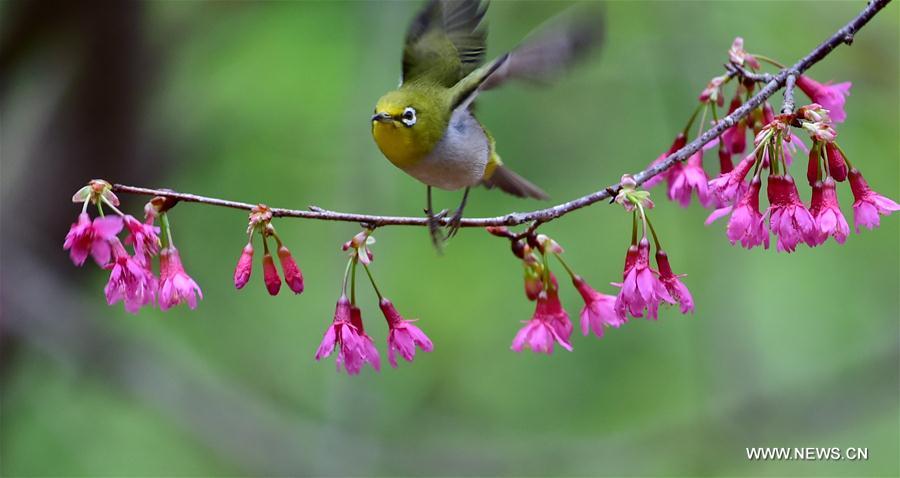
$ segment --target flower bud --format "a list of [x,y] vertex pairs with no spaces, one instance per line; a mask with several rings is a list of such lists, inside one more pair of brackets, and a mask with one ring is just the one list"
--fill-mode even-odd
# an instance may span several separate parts
[[847,179],[848,172],[848,167],[844,157],[839,148],[838,148],[832,143],[826,143],[825,145],[828,161],[828,165],[830,174],[836,181],[841,182]]
[[263,258],[263,264],[264,282],[269,293],[274,296],[279,293],[281,285],[281,280],[278,274],[271,255],[266,253]]
[[278,254],[284,275],[285,280],[289,288],[296,294],[302,293],[304,289],[304,283],[302,273],[293,258],[290,252],[285,246],[281,246],[278,250]]
[[252,270],[252,259],[254,251],[252,244],[250,242],[244,247],[234,272],[234,284],[237,289],[241,289],[246,285],[250,278]]

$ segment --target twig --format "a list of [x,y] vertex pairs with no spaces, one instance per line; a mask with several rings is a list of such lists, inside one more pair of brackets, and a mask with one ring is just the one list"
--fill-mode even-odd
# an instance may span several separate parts
[[797,75],[791,71],[787,77],[785,82],[785,86],[783,94],[783,105],[781,111],[782,114],[790,114],[794,112],[795,105],[794,102],[794,89]]
[[739,76],[744,79],[759,83],[768,83],[774,79],[774,75],[767,73],[754,73],[734,63],[728,63],[724,66],[731,74]]
[[[638,186],[668,169],[677,162],[684,161],[762,104],[787,83],[789,78],[802,73],[824,58],[835,48],[843,43],[849,43],[857,32],[892,0],[871,0],[864,10],[799,61],[775,75],[758,92],[739,108],[723,118],[699,137],[659,163],[633,175]],[[621,186],[620,182],[592,193],[552,207],[528,212],[515,212],[496,217],[464,218],[459,227],[515,226],[529,222],[543,224],[574,211],[615,196]],[[416,226],[428,226],[428,220],[424,217],[383,216],[337,212],[316,208],[312,210],[301,210],[272,208],[274,217],[292,217],[321,220],[363,223],[376,227],[391,225]],[[251,210],[255,205],[245,203],[165,190],[137,187],[117,184],[112,187],[115,192],[167,197],[189,202],[247,210]],[[789,106],[793,109],[792,90],[785,98],[785,107]],[[450,219],[444,218],[440,221],[446,225]]]

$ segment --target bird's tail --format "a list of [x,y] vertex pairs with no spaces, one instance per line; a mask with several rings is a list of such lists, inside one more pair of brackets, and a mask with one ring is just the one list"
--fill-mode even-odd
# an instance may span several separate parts
[[482,183],[489,189],[496,187],[507,193],[522,198],[547,199],[550,197],[541,189],[502,164],[498,164],[493,170],[491,174],[483,179]]

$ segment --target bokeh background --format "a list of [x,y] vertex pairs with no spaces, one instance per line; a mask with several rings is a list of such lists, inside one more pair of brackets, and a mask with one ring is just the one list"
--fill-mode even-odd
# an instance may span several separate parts
[[[345,259],[338,246],[359,230],[352,224],[281,220],[276,224],[307,276],[304,295],[267,296],[259,272],[243,291],[234,291],[230,276],[245,239],[245,213],[182,203],[170,215],[186,267],[206,296],[197,310],[145,310],[136,316],[106,305],[101,292],[107,275],[92,265],[75,269],[60,245],[78,210],[69,196],[92,177],[301,209],[310,203],[334,210],[409,215],[420,213],[425,189],[384,160],[371,140],[368,119],[376,98],[397,84],[402,38],[419,2],[106,2],[19,2],[0,3],[0,111],[2,123],[2,314],[0,471],[4,476],[373,475],[590,475],[897,476],[898,470],[898,218],[884,219],[881,229],[789,255],[731,247],[721,223],[705,228],[702,208],[681,209],[658,193],[654,220],[677,271],[685,273],[698,307],[692,316],[666,310],[658,322],[635,320],[599,339],[577,335],[572,354],[558,349],[552,357],[509,351],[511,338],[533,309],[522,293],[521,269],[504,242],[478,230],[464,230],[438,258],[422,228],[379,229],[374,272],[386,294],[433,338],[436,349],[396,368],[351,378],[312,356],[332,315]],[[667,147],[695,105],[696,95],[720,69],[733,36],[745,36],[747,49],[792,63],[857,13],[864,2],[632,2],[607,3],[607,47],[550,89],[514,85],[481,96],[478,113],[495,136],[507,164],[544,187],[557,202],[591,192],[643,167]],[[843,46],[809,73],[817,79],[854,82],[840,143],[878,191],[898,199],[898,6],[892,4],[858,35],[851,49]],[[597,204],[542,228],[563,244],[574,267],[598,288],[619,277],[631,222],[618,208]],[[489,10],[489,56],[499,55],[568,3],[495,1]],[[748,462],[744,448],[757,446],[869,448],[865,462]],[[477,189],[466,212],[478,217],[545,206]],[[373,294],[364,286],[361,298],[368,329],[384,351],[385,329]],[[561,297],[574,318],[581,299],[565,285]],[[137,215],[146,198],[122,195],[125,210]],[[437,203],[452,208],[459,194],[440,193]],[[849,192],[842,184],[840,197],[849,215]]]

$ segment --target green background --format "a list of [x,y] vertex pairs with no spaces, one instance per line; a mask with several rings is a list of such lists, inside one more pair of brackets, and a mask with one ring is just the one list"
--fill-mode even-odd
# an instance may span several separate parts
[[[702,207],[678,208],[657,188],[652,216],[676,272],[685,273],[698,310],[687,317],[667,308],[658,322],[636,319],[601,338],[573,336],[574,351],[547,356],[509,351],[513,335],[534,310],[522,293],[521,268],[504,241],[477,229],[463,230],[438,258],[422,228],[391,227],[376,231],[374,273],[385,293],[435,341],[435,351],[377,374],[367,368],[358,378],[335,372],[332,357],[318,364],[312,357],[331,318],[346,258],[338,247],[359,230],[355,224],[286,220],[274,221],[307,278],[303,295],[267,296],[258,263],[248,287],[235,292],[230,277],[245,239],[246,213],[182,203],[169,215],[186,268],[204,290],[199,309],[145,310],[135,317],[104,303],[105,274],[91,264],[76,271],[59,246],[78,209],[67,198],[91,176],[275,206],[403,215],[419,214],[425,188],[385,161],[371,139],[368,120],[377,97],[397,85],[402,39],[419,2],[318,3],[152,2],[131,6],[133,22],[112,27],[112,48],[120,28],[143,46],[125,97],[141,106],[101,118],[71,92],[78,80],[104,64],[78,61],[98,45],[84,40],[99,23],[78,30],[56,16],[31,47],[16,54],[2,89],[4,342],[0,474],[19,475],[163,476],[268,474],[319,475],[588,475],[894,476],[898,475],[898,219],[885,217],[881,229],[791,254],[735,248],[726,241],[723,221],[707,228]],[[599,189],[644,166],[666,148],[695,106],[696,96],[726,60],[733,37],[744,36],[747,50],[793,63],[857,13],[864,2],[612,2],[606,5],[608,40],[604,49],[549,89],[512,85],[479,98],[479,117],[493,133],[505,162],[561,202]],[[898,7],[892,4],[855,38],[809,72],[817,80],[853,81],[846,123],[838,126],[841,146],[877,191],[898,200]],[[597,289],[619,278],[632,222],[620,208],[598,204],[540,228],[564,245],[568,261]],[[489,8],[489,57],[502,54],[567,3],[497,1]],[[134,126],[123,155],[72,156],[67,148],[41,149],[64,128],[73,139],[125,118]],[[747,461],[744,447],[868,447],[870,459],[861,462]],[[467,215],[483,216],[547,206],[480,189],[471,195]],[[385,357],[386,330],[371,289],[362,287],[361,300],[367,327]],[[80,125],[47,121],[61,102],[89,119]],[[578,294],[564,282],[561,300],[575,320],[582,304]],[[145,198],[122,195],[123,208],[137,215]],[[13,26],[18,4],[3,4],[0,18]],[[455,206],[459,193],[438,193],[439,208]],[[850,188],[841,183],[838,193],[850,222]],[[798,179],[805,175],[805,158],[791,170]],[[708,154],[707,170],[716,172],[716,154]],[[40,186],[53,177],[59,191]]]

